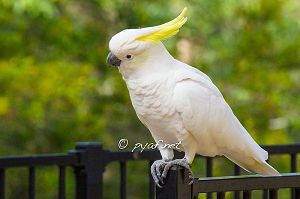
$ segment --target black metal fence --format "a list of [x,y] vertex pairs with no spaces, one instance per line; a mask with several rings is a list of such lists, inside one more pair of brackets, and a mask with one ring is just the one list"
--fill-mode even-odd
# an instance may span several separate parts
[[[73,167],[76,185],[75,199],[101,199],[106,197],[103,194],[103,174],[105,169],[110,162],[118,162],[120,167],[120,176],[119,199],[127,199],[127,162],[134,160],[144,160],[148,161],[148,171],[150,171],[150,167],[154,160],[160,159],[160,155],[158,151],[144,151],[144,153],[119,151],[117,152],[103,149],[100,143],[94,142],[87,142],[83,143],[78,143],[73,151],[63,154],[50,154],[0,158],[0,199],[5,199],[6,170],[16,167],[28,168],[28,199],[36,199],[36,167],[45,166],[56,166],[58,178],[57,191],[57,199],[66,199],[66,167]],[[251,198],[251,190],[264,190],[261,198],[276,198],[278,188],[292,188],[291,198],[296,199],[300,198],[299,190],[300,186],[300,174],[288,174],[278,177],[260,177],[256,176],[248,177],[233,177],[211,178],[195,179],[193,185],[189,186],[186,181],[187,176],[185,170],[180,168],[173,168],[169,174],[165,185],[163,189],[155,188],[150,172],[148,173],[149,185],[149,199],[161,199],[165,198],[170,199],[178,199],[197,198],[199,193],[208,193],[206,198],[212,198],[212,193],[216,192],[217,198],[225,198],[225,193],[231,191],[235,191],[235,198]],[[281,145],[279,146],[265,146],[264,148],[268,151],[270,155],[279,154],[288,154],[290,157],[290,172],[297,172],[297,154],[300,153],[300,145]],[[206,176],[209,177],[213,176],[213,158],[197,156],[197,158],[206,158]],[[233,171],[234,175],[240,175],[240,168],[236,165]],[[175,157],[180,158],[184,155],[176,152]]]
[[[216,193],[216,199],[224,199],[227,192],[235,192],[234,198],[240,198],[242,194],[242,199],[251,199],[252,191],[257,190],[262,190],[261,198],[271,199],[275,199],[279,198],[278,194],[278,190],[282,188],[292,188],[292,193],[291,198],[300,198],[300,174],[295,173],[285,174],[281,176],[269,176],[265,177],[257,176],[241,176],[219,177],[214,177],[194,179],[194,183],[192,185],[188,185],[189,180],[187,171],[182,168],[175,168],[173,167],[170,172],[167,181],[166,186],[158,191],[157,198],[162,199],[168,199],[172,198],[181,199],[197,199],[200,193]],[[258,198],[257,194],[254,198]],[[212,197],[211,195],[209,196],[206,197]]]
[[[300,199],[300,173],[297,173],[297,154],[300,153],[300,144],[295,145],[285,145],[263,146],[264,149],[268,151],[270,156],[277,155],[289,155],[290,159],[289,163],[290,165],[290,173],[282,174],[282,176],[262,176],[254,175],[240,176],[241,168],[235,165],[233,170],[234,176],[220,177],[212,177],[213,158],[207,158],[206,169],[207,178],[194,178],[194,182],[192,185],[188,185],[189,180],[188,177],[188,172],[181,168],[172,168],[167,178],[166,185],[161,189],[157,189],[157,199],[168,199],[172,198],[177,199],[197,199],[200,193],[206,193],[206,198],[211,199],[213,195],[211,194],[215,193],[217,199],[224,199],[227,192],[234,192],[234,198],[237,199],[243,198],[244,199],[256,198],[271,199],[275,199],[279,198],[278,191],[283,188],[290,188],[290,199]],[[261,189],[261,196],[251,197],[253,191]]]

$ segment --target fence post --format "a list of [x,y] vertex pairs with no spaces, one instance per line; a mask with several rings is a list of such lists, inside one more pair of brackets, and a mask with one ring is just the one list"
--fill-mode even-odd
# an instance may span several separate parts
[[164,188],[160,188],[156,186],[156,199],[191,199],[192,197],[192,185],[188,184],[190,180],[188,176],[188,171],[185,169],[181,167],[173,166],[169,171],[163,187]]
[[103,199],[103,174],[107,159],[106,152],[102,149],[102,145],[98,142],[81,142],[76,144],[75,151],[72,152],[76,153],[79,161],[77,165],[74,166],[74,170],[76,179],[76,199]]

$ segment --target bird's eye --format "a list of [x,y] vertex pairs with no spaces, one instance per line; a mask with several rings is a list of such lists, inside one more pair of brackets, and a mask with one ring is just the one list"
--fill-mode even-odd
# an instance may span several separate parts
[[133,56],[129,54],[127,55],[126,56],[127,59],[131,59],[132,57]]

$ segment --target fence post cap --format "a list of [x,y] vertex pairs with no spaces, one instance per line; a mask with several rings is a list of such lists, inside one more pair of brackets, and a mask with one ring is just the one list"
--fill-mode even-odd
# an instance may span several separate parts
[[75,148],[76,149],[88,149],[86,148],[93,149],[102,149],[102,144],[99,142],[77,142]]

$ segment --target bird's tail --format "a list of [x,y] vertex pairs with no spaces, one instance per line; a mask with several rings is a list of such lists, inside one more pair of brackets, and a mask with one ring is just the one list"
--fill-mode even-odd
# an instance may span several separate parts
[[261,175],[266,175],[271,176],[269,175],[276,176],[280,176],[280,173],[265,161],[261,162],[255,161],[255,165],[254,165],[252,170],[250,171],[257,173]]
[[241,167],[247,171],[258,174],[268,176],[280,176],[281,174],[264,160],[259,160],[259,161],[253,158],[250,159],[252,160],[246,159],[246,161],[245,162],[245,158],[237,158],[236,156],[233,158],[227,155],[225,155],[226,157]]

